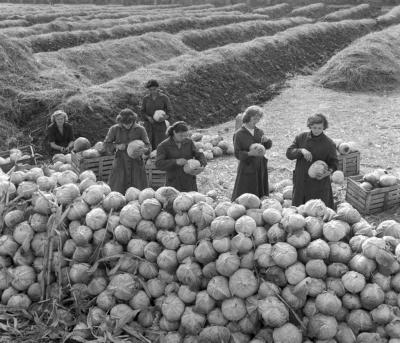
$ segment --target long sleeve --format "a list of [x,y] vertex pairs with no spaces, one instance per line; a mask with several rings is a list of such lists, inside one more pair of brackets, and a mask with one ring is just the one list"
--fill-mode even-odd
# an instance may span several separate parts
[[338,168],[338,160],[336,148],[333,142],[329,142],[329,154],[327,162],[329,169],[333,170],[331,171],[336,171]]
[[202,152],[199,151],[196,147],[193,141],[192,140],[191,145],[192,153],[195,158],[200,162],[202,166],[206,166],[207,164],[207,160]]
[[286,153],[286,157],[291,160],[293,160],[301,158],[303,156],[301,150],[301,149],[299,146],[299,136],[297,136],[292,143],[287,149]]
[[72,125],[69,125],[68,128],[68,133],[66,139],[68,142],[69,143],[73,141],[74,140],[74,136],[73,129]]
[[176,161],[176,159],[168,159],[167,156],[168,156],[167,151],[164,145],[160,144],[157,148],[156,163],[155,161],[156,168],[160,170],[167,171],[173,169],[177,166]]
[[143,128],[142,127],[141,134],[141,140],[145,143],[146,147],[148,150],[147,154],[148,153],[149,155],[152,149],[147,133],[145,129]]
[[[265,142],[261,143],[264,147],[264,148],[268,150],[269,149],[271,149],[272,145],[272,141],[273,140],[269,139]],[[264,137],[264,132],[260,129],[258,129],[259,131],[260,142],[261,142],[263,135]]]
[[236,133],[235,133],[233,138],[234,142],[234,153],[236,158],[241,161],[245,161],[249,159],[251,156],[248,155],[248,150],[243,149],[240,143],[240,134]]
[[142,101],[141,110],[141,114],[143,122],[144,121],[148,121],[148,115],[146,110],[147,98],[148,97],[144,97]]
[[170,118],[172,114],[173,110],[173,108],[170,100],[168,96],[165,96],[165,112],[167,116],[167,118]]
[[50,125],[47,130],[47,138],[49,143],[55,143],[56,138],[55,135],[55,131],[53,125]]
[[116,138],[116,128],[117,127],[113,126],[109,129],[104,141],[105,148],[108,154],[109,152],[110,154],[114,152],[114,145]]

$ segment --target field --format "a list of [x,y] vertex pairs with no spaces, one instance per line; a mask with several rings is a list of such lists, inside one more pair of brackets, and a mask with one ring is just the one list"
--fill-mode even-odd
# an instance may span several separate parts
[[[190,6],[175,5],[151,6],[133,6],[57,5],[52,7],[43,5],[2,5],[0,30],[3,59],[0,78],[2,111],[5,124],[13,135],[19,131],[21,141],[31,133],[35,144],[41,151],[43,126],[51,112],[59,107],[68,110],[71,122],[77,126],[77,134],[85,136],[94,141],[101,140],[120,109],[129,106],[137,110],[144,92],[143,85],[150,76],[160,79],[163,88],[173,100],[176,118],[189,119],[195,126],[202,127],[227,121],[251,103],[266,101],[273,97],[288,75],[320,66],[337,52],[361,36],[398,21],[396,13],[378,25],[375,18],[386,13],[391,8],[369,10],[369,6],[342,6],[317,3],[303,6],[290,3],[255,8],[242,4],[219,7],[209,4]],[[3,147],[9,133],[0,130],[0,143]],[[324,18],[332,13],[333,17],[327,22]],[[209,83],[210,75],[214,75],[214,83]]]
[[[44,168],[10,173],[12,182],[0,180],[0,254],[0,342],[23,343],[89,342],[104,343],[232,343],[393,342],[400,337],[399,305],[400,281],[400,224],[388,226],[382,239],[375,230],[382,221],[393,219],[400,222],[400,207],[364,217],[370,225],[349,209],[337,217],[323,207],[323,221],[318,206],[295,210],[276,193],[266,200],[245,198],[246,207],[224,207],[231,199],[238,161],[231,155],[214,158],[197,178],[200,194],[181,194],[173,205],[168,194],[148,190],[122,195],[108,192],[108,187],[70,172],[67,161],[51,164],[44,142],[50,114],[59,108],[66,111],[77,135],[87,137],[92,144],[102,140],[120,110],[127,107],[139,111],[147,79],[156,78],[174,106],[172,120],[187,120],[193,132],[220,136],[231,143],[237,114],[253,103],[264,107],[265,114],[258,126],[274,141],[267,153],[270,185],[292,177],[294,162],[287,159],[284,152],[297,134],[305,130],[308,115],[323,112],[329,120],[328,137],[356,142],[361,154],[361,174],[383,167],[400,179],[400,114],[400,3],[340,0],[292,0],[287,3],[257,0],[243,2],[215,0],[213,4],[184,0],[169,6],[166,0],[159,5],[93,5],[0,4],[0,150],[7,150],[9,138],[17,138],[19,145],[31,144],[46,158]],[[281,323],[279,310],[267,323],[270,306],[263,310],[260,303],[273,297],[288,314]],[[354,292],[342,277],[356,270],[364,281],[364,287]],[[335,295],[336,312],[315,299]],[[250,275],[234,284],[233,275],[244,270]],[[344,200],[345,186],[337,186],[339,199]],[[367,287],[383,288],[369,297]],[[377,313],[378,304],[391,313]],[[210,285],[216,276],[215,293]],[[254,282],[256,291],[247,294]],[[340,331],[331,321],[341,324]]]

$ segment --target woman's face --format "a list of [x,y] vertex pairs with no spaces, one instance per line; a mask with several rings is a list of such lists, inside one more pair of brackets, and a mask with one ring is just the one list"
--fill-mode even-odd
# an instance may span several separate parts
[[262,116],[258,115],[254,116],[253,116],[250,120],[248,124],[248,126],[252,127],[254,128],[259,121],[260,121]]
[[188,136],[189,132],[187,131],[183,132],[174,132],[174,140],[179,143],[186,139]]
[[324,124],[322,123],[317,123],[319,124],[314,124],[310,126],[311,131],[313,135],[318,136],[324,131]]
[[64,115],[58,115],[54,117],[54,120],[57,126],[62,126],[64,124],[65,120],[65,119]]
[[158,89],[159,91],[158,87],[151,87],[150,86],[149,91],[151,95],[157,95],[158,93]]
[[122,126],[127,129],[130,129],[132,127],[133,123],[134,122],[129,122],[131,123],[122,123]]

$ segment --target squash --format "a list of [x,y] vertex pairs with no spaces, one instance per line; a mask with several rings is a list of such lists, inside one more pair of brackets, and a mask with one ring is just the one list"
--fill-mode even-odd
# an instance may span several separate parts
[[392,175],[388,175],[388,174],[380,177],[379,181],[379,185],[382,187],[387,187],[396,185],[398,183],[398,179],[394,176]]
[[83,137],[78,137],[74,142],[73,148],[74,152],[81,152],[90,148],[91,146],[90,142],[87,138]]
[[127,151],[128,156],[134,159],[140,157],[145,151],[145,147],[146,149],[145,143],[141,140],[134,140],[128,144]]
[[161,110],[156,110],[153,115],[153,119],[157,122],[161,122],[165,121],[166,117],[166,115],[165,111]]
[[252,143],[249,149],[249,151],[254,151],[256,152],[256,156],[261,157],[265,155],[266,151],[265,147],[261,144],[257,143]]
[[361,183],[360,186],[363,189],[368,192],[369,191],[370,191],[375,187],[372,184],[366,181],[365,181]]
[[317,160],[309,167],[308,174],[311,178],[316,178],[319,173],[323,174],[327,172],[328,170],[328,166],[324,161],[318,160]]
[[337,148],[339,152],[341,155],[345,155],[349,153],[350,153],[351,149],[350,151],[350,145],[347,143],[342,143],[337,147],[339,148]]
[[187,161],[188,162],[184,165],[183,169],[185,173],[192,175],[197,175],[201,173],[204,169],[204,167],[202,167],[199,161],[195,159],[191,159]]

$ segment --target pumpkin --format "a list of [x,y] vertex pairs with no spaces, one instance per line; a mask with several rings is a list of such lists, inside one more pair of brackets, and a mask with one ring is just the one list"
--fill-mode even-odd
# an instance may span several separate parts
[[166,117],[166,115],[165,111],[161,110],[156,110],[153,115],[153,119],[157,122],[161,122],[165,121]]
[[134,140],[128,144],[127,151],[128,156],[134,159],[138,158],[139,157],[144,153],[146,148],[145,143],[141,140]]
[[87,138],[83,137],[78,137],[74,142],[73,148],[74,152],[81,152],[90,148],[91,146],[90,142]]
[[195,159],[189,159],[183,168],[184,172],[191,175],[197,175],[201,173],[204,169],[203,165],[202,167],[199,161]]
[[384,175],[382,175],[379,179],[379,185],[382,187],[388,187],[393,186],[397,184],[398,180],[395,176],[386,174]]
[[258,156],[261,157],[265,155],[266,151],[265,147],[261,144],[257,143],[252,143],[249,149],[249,151],[255,152],[257,157]]
[[324,161],[318,160],[319,161],[315,161],[310,167],[308,171],[308,175],[312,178],[316,178],[318,174],[323,174],[327,172],[328,170],[328,166]]

